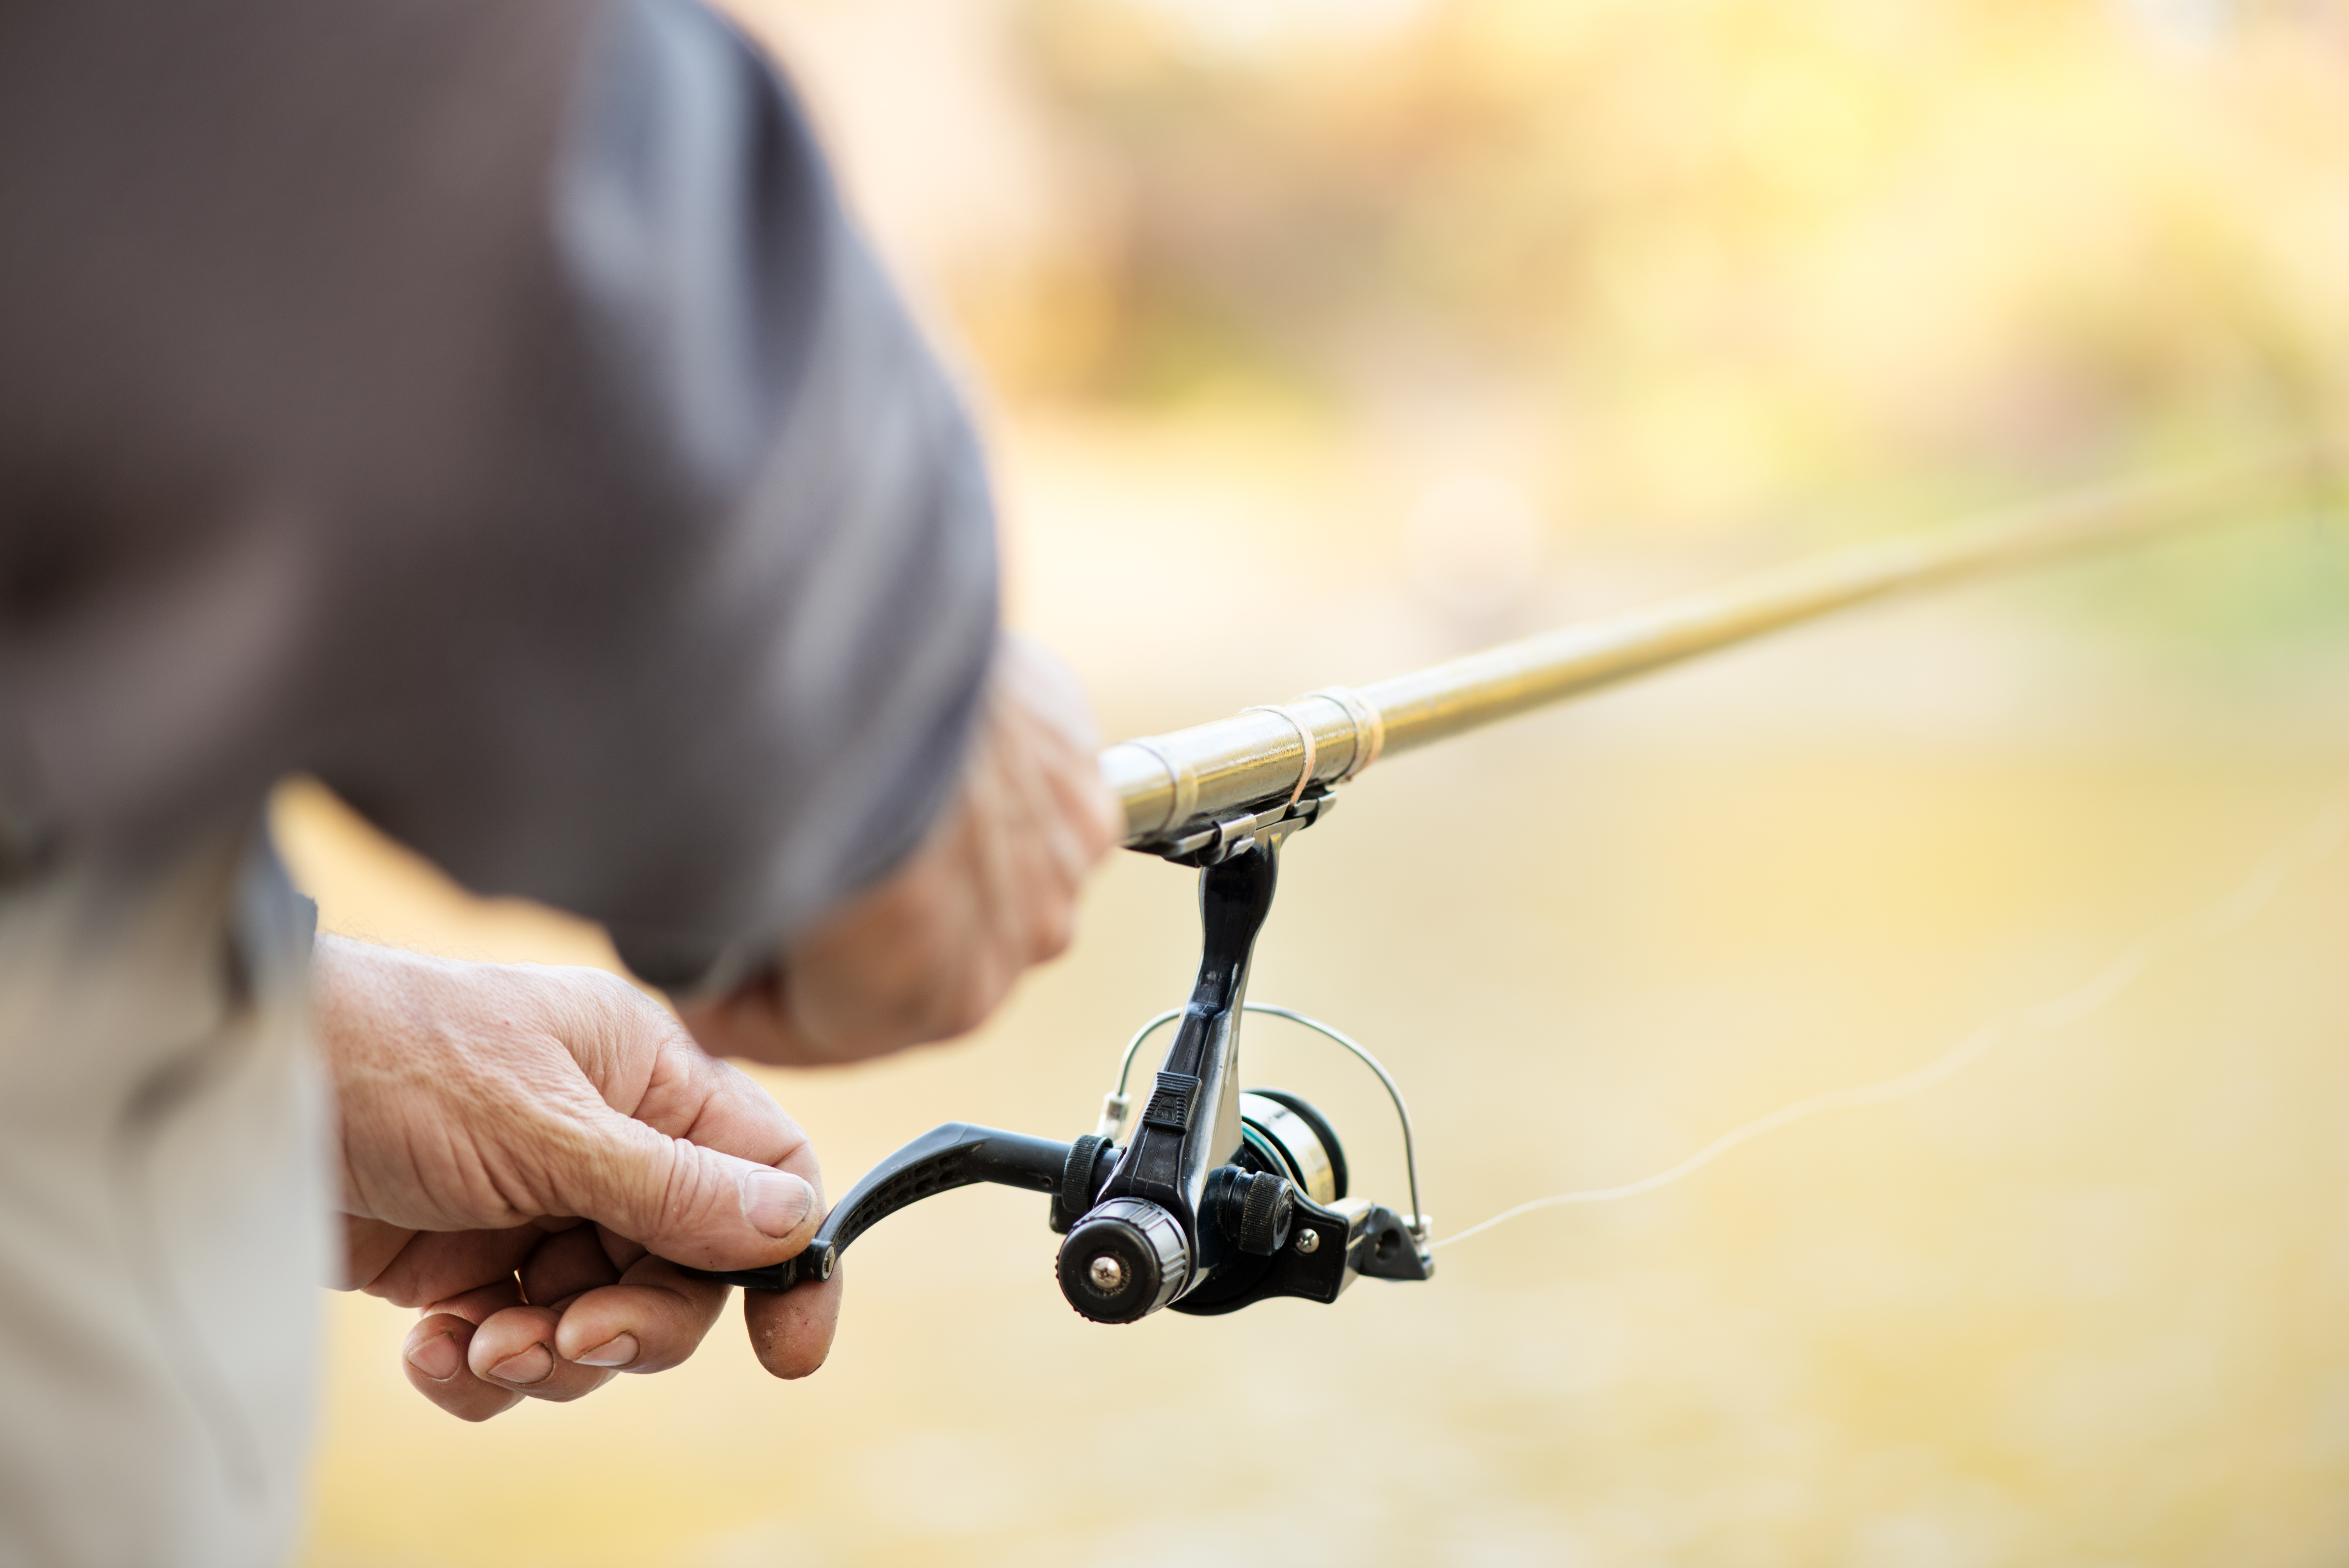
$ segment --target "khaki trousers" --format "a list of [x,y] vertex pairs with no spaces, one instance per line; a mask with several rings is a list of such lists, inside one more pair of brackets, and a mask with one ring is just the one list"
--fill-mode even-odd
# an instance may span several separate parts
[[268,1564],[282,1562],[296,1545],[314,1402],[321,1284],[329,1278],[331,1197],[328,1107],[304,1033],[308,913],[254,833],[226,830],[158,864],[62,866],[0,887],[0,1565]]

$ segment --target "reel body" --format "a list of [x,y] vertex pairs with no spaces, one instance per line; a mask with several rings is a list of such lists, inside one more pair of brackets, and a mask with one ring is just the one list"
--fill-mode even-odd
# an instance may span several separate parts
[[[1099,1131],[1065,1142],[951,1122],[897,1150],[844,1195],[802,1255],[762,1270],[694,1272],[750,1288],[780,1290],[830,1277],[843,1251],[881,1218],[916,1201],[961,1186],[991,1181],[1050,1194],[1050,1228],[1063,1235],[1056,1269],[1063,1295],[1080,1315],[1100,1323],[1132,1323],[1164,1309],[1215,1315],[1281,1295],[1332,1303],[1357,1276],[1425,1281],[1433,1272],[1413,1173],[1413,1214],[1349,1196],[1345,1153],[1331,1126],[1308,1101],[1278,1090],[1241,1088],[1237,1046],[1254,943],[1272,905],[1281,843],[1329,809],[1326,792],[1158,849],[1168,859],[1201,867],[1202,962],[1193,993],[1123,1147],[1114,1141],[1129,1105],[1120,1085]],[[1369,1054],[1327,1027],[1313,1025],[1365,1057]]]

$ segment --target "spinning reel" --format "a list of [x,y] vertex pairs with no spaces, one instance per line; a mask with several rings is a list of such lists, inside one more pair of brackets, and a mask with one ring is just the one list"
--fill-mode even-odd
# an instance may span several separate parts
[[[988,1181],[1050,1194],[1050,1228],[1063,1235],[1056,1270],[1063,1295],[1079,1314],[1098,1323],[1133,1323],[1161,1309],[1216,1315],[1279,1295],[1332,1303],[1357,1276],[1425,1281],[1433,1273],[1408,1115],[1392,1079],[1370,1054],[1342,1035],[1299,1014],[1245,1002],[1254,942],[1272,906],[1281,844],[1330,810],[1330,793],[1299,791],[1296,798],[1142,849],[1199,870],[1205,951],[1188,1006],[1153,1019],[1133,1037],[1096,1132],[1065,1142],[951,1122],[903,1147],[864,1177],[830,1213],[801,1255],[769,1267],[703,1275],[751,1288],[779,1290],[832,1276],[843,1251],[884,1217],[917,1201],[957,1187]],[[1327,1119],[1307,1100],[1278,1090],[1240,1088],[1238,1035],[1245,1011],[1279,1015],[1322,1033],[1366,1061],[1387,1087],[1402,1125],[1413,1204],[1407,1215],[1350,1195],[1345,1152]],[[1133,1108],[1125,1088],[1138,1048],[1157,1026],[1180,1022],[1123,1146],[1115,1141]]]

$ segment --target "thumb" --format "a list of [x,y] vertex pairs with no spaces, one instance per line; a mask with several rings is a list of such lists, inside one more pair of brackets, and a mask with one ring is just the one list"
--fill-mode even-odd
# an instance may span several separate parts
[[[822,1220],[823,1205],[812,1181],[792,1171],[764,1165],[667,1135],[616,1113],[595,1130],[602,1135],[579,1165],[570,1210],[643,1245],[658,1255],[690,1266],[718,1270],[759,1267],[782,1261],[803,1250]],[[803,1142],[790,1163],[811,1158]]]

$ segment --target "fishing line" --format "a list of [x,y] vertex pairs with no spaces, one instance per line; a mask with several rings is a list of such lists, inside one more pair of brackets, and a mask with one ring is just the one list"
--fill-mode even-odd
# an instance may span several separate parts
[[1802,1099],[1728,1131],[1677,1164],[1640,1180],[1616,1186],[1564,1192],[1521,1203],[1433,1244],[1435,1249],[1456,1243],[1510,1221],[1545,1209],[1620,1201],[1653,1191],[1681,1181],[1745,1142],[1825,1112],[1897,1101],[1935,1088],[1979,1060],[1995,1046],[2018,1035],[2053,1033],[2085,1019],[2116,999],[2154,965],[2189,948],[2219,939],[2242,927],[2261,913],[2293,874],[2314,868],[2338,849],[2349,812],[2349,795],[2335,798],[2311,823],[2266,852],[2250,876],[2230,894],[2201,911],[2162,927],[2126,949],[2084,985],[2047,1001],[1999,1016],[1975,1030],[1941,1056],[1899,1078]]

